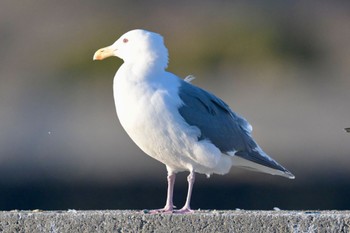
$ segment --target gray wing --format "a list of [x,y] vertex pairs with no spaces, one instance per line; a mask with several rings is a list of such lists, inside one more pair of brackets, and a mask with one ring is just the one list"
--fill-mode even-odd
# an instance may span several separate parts
[[201,134],[198,140],[210,140],[223,154],[234,150],[236,155],[251,161],[277,170],[286,171],[283,167],[266,155],[259,147],[251,137],[252,127],[245,119],[232,111],[227,104],[217,97],[206,91],[187,82],[181,80],[181,84],[179,88],[179,95],[184,104],[179,109],[180,114],[188,124],[200,128]]

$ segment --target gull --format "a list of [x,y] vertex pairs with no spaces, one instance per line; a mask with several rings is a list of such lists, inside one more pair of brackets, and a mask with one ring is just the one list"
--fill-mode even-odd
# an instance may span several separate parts
[[[192,84],[192,75],[184,80],[166,70],[168,65],[168,51],[160,34],[140,29],[135,29],[126,33],[111,45],[97,50],[93,56],[93,60],[102,60],[108,57],[115,56],[120,58],[124,61],[116,73],[113,82],[113,91],[117,115],[122,126],[128,135],[143,152],[166,165],[168,186],[166,203],[164,208],[150,211],[152,213],[189,213],[193,212],[190,206],[191,196],[195,179],[195,173],[206,174],[209,178],[210,174],[227,174],[232,167],[241,167],[293,179],[294,175],[266,154],[252,138],[252,127],[244,118],[232,111],[225,102],[211,93]],[[185,205],[180,209],[176,211],[173,202],[173,193],[176,173],[188,171],[188,191]]]

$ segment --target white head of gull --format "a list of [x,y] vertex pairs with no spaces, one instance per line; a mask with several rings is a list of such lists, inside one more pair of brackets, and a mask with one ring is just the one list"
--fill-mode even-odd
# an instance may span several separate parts
[[[98,50],[94,55],[93,60],[102,60],[111,56],[116,56],[124,60],[114,78],[113,88],[116,111],[121,124],[132,140],[148,155],[166,165],[168,176],[168,188],[166,204],[164,208],[150,211],[153,213],[191,213],[190,202],[196,172],[209,176],[213,174],[227,174],[233,165],[293,179],[294,175],[266,154],[251,137],[252,127],[245,119],[232,111],[229,106],[216,96],[165,70],[168,63],[168,52],[161,35],[144,30],[137,29],[128,32],[123,35],[112,45]],[[173,199],[173,191],[176,173],[188,170],[188,192],[185,205],[179,210],[174,210]]]

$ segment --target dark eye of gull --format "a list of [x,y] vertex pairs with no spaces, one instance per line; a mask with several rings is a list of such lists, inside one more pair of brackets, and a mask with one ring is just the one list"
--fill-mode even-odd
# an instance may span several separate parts
[[124,38],[123,41],[123,43],[127,43],[129,40],[126,38]]

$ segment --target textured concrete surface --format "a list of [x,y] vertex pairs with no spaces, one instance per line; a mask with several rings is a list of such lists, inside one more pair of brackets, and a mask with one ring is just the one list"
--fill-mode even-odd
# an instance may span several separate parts
[[246,211],[242,210],[228,211],[197,211],[192,214],[183,215],[171,214],[157,214],[153,215],[142,212],[126,210],[86,211],[77,211],[73,210],[63,211],[7,211],[0,212],[0,232],[211,232],[322,232],[350,232],[350,211]]

